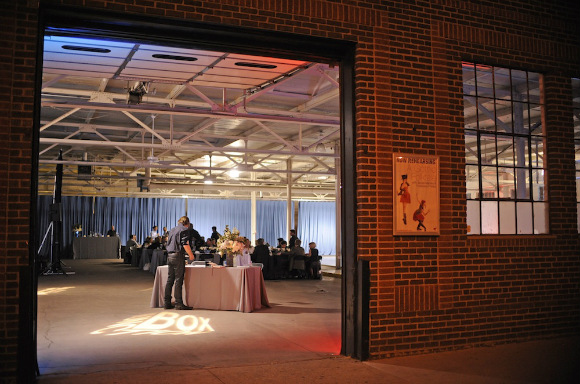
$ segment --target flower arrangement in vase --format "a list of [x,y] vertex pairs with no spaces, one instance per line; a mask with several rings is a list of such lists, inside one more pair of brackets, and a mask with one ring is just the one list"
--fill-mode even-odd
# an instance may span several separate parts
[[217,242],[217,246],[218,250],[222,256],[226,253],[226,266],[231,267],[235,265],[236,256],[240,255],[243,251],[246,246],[246,238],[239,235],[239,230],[236,228],[230,230],[228,225],[226,225],[223,235],[221,235]]

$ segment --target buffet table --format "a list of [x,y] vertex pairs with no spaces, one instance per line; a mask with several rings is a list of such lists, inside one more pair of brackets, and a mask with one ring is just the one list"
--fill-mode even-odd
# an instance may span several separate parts
[[[195,309],[228,310],[234,310],[244,312],[251,312],[265,306],[270,307],[267,296],[266,289],[261,269],[257,267],[223,267],[219,268],[186,266],[183,288],[183,299],[185,305],[191,306]],[[164,307],[164,292],[167,280],[168,266],[159,266],[156,270],[154,285],[151,300],[151,308]]]
[[121,245],[119,237],[79,237],[73,238],[73,259],[116,259],[120,257],[120,253]]

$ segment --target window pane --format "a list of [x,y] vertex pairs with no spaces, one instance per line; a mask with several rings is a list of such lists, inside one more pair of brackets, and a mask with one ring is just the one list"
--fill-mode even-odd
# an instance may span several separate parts
[[[580,202],[580,173],[578,172],[576,172],[576,190],[577,202]],[[579,228],[580,230],[580,227]]]
[[512,100],[511,92],[510,77],[510,73],[509,69],[503,68],[494,67],[495,97],[501,99],[508,100]]
[[515,202],[509,202],[501,201],[500,204],[500,234],[516,234],[516,227]]
[[481,204],[481,209],[482,233],[487,234],[498,234],[498,201],[482,201]]
[[533,232],[532,207],[532,203],[524,202],[517,202],[517,229],[518,227],[517,234],[532,234]]
[[466,165],[466,189],[467,199],[479,199],[479,175],[478,166],[470,165]]
[[498,168],[499,184],[499,197],[504,198],[515,199],[515,184],[514,169],[510,168],[501,167]]
[[490,66],[480,65],[476,65],[477,96],[481,97],[486,97],[493,98],[493,82],[492,69]]
[[548,203],[534,203],[534,234],[545,234],[549,233],[549,224],[547,219],[548,217]]
[[495,139],[495,135],[482,134],[480,140],[481,156],[481,160],[482,164],[496,164],[496,152]]
[[573,78],[572,81],[573,101],[573,108],[578,109],[580,109],[580,79],[578,78]]
[[467,203],[467,226],[468,226],[467,230],[468,234],[480,234],[480,201],[468,200]]
[[513,138],[512,136],[497,135],[497,141],[498,165],[504,165],[513,166],[514,164]]
[[512,133],[513,130],[512,125],[512,102],[508,100],[496,100],[496,118],[495,122],[497,131],[502,132]]
[[478,120],[479,118],[478,126],[478,130],[495,131],[495,111],[494,103],[493,99],[481,98],[477,98],[478,104],[477,106],[478,110]]
[[544,172],[543,168],[542,170],[532,170],[532,179],[533,199],[536,201],[546,201],[545,194]]
[[482,167],[482,190],[483,194],[482,198],[498,198],[497,185],[497,169],[494,167]]
[[462,66],[463,76],[464,94],[469,95],[475,95],[475,67],[473,63],[463,63]]
[[517,191],[516,195],[517,199],[530,199],[529,180],[529,170],[526,168],[516,168],[516,191]]
[[531,104],[529,111],[529,121],[527,125],[531,135],[543,135],[542,116],[542,109],[540,105]]
[[517,70],[511,70],[512,95],[514,100],[527,101],[528,99],[528,93],[527,76],[525,71]]
[[577,226],[579,233],[580,231],[580,204],[577,204]]
[[528,120],[528,105],[520,102],[513,102],[513,114],[512,116],[514,129],[514,133],[519,134],[528,134],[527,128]]
[[466,129],[478,129],[477,118],[477,105],[475,97],[468,96],[464,96],[464,125]]
[[515,160],[515,165],[521,167],[529,167],[530,164],[528,160],[528,141],[527,137],[515,136],[514,138]]
[[470,131],[465,131],[465,146],[466,164],[478,164],[479,159],[478,158],[478,154],[477,137],[476,132]]
[[531,147],[532,158],[531,165],[532,167],[543,168],[544,166],[544,142],[543,138],[534,137],[531,139],[532,149]]
[[541,103],[541,96],[540,77],[539,73],[528,72],[528,76],[529,98],[530,103]]

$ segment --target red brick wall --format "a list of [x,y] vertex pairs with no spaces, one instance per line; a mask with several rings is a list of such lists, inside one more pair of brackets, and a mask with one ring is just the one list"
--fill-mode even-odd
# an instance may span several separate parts
[[[358,257],[371,261],[370,344],[372,358],[455,348],[486,343],[514,341],[578,332],[580,321],[580,249],[576,226],[575,188],[570,76],[580,76],[580,32],[571,1],[505,1],[468,2],[452,0],[390,2],[322,0],[223,0],[219,1],[147,0],[47,0],[40,3],[83,7],[88,13],[92,9],[208,22],[356,41],[356,117]],[[551,234],[543,236],[466,236],[461,60],[469,60],[545,73],[547,152]],[[0,236],[0,372],[14,372],[18,326],[18,266],[29,264],[26,243],[28,231],[32,115],[35,47],[38,0],[0,2],[0,39],[4,48],[0,53],[0,137],[2,141],[0,176],[0,228],[10,228]],[[437,237],[396,237],[392,235],[392,152],[431,154],[440,156],[441,190],[441,235]]]

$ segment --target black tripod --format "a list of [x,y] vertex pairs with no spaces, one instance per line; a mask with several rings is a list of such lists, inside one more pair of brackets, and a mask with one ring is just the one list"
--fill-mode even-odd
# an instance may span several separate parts
[[[63,264],[61,260],[62,248],[62,206],[61,201],[62,181],[63,167],[62,163],[58,163],[56,168],[55,185],[53,196],[53,202],[50,206],[50,216],[51,220],[37,253],[39,255],[42,248],[49,234],[50,234],[51,245],[50,250],[50,260],[45,268],[41,272],[42,275],[62,274],[66,275],[68,273],[63,270]],[[62,150],[60,150],[58,160],[62,162]],[[74,274],[74,272],[69,272],[70,274]]]
[[39,274],[44,275],[61,274],[68,275],[63,269],[63,264],[66,268],[66,266],[60,259],[55,252],[55,248],[60,248],[60,244],[57,244],[54,235],[53,226],[53,222],[51,222],[45,233],[37,254],[39,255],[45,243],[48,236],[50,235],[51,246],[49,249],[49,261]]

